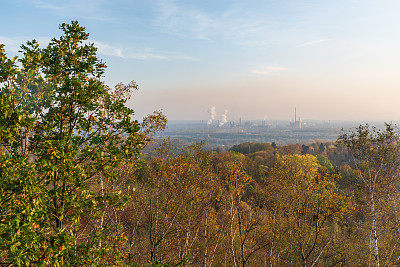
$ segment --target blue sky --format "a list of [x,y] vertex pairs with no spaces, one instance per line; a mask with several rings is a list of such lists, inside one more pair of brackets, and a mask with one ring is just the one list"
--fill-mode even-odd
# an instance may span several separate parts
[[62,32],[57,28],[60,23],[78,20],[90,34],[90,39],[98,48],[99,56],[105,60],[108,66],[104,79],[108,85],[135,80],[140,88],[129,104],[136,112],[138,119],[155,110],[162,109],[169,119],[184,119],[207,120],[209,108],[214,106],[218,115],[224,114],[227,109],[228,119],[262,119],[267,116],[271,120],[292,118],[295,106],[302,119],[343,120],[400,120],[400,23],[400,1],[388,0],[310,0],[306,1],[284,0],[278,1],[266,0],[232,1],[222,0],[184,1],[162,0],[139,1],[117,0],[70,1],[48,0],[0,0],[0,43],[6,44],[6,50],[10,56],[17,54],[19,46],[28,40],[35,39],[44,44]]

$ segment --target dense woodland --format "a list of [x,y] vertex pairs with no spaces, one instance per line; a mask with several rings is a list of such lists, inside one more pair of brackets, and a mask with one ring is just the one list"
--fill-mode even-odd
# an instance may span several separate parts
[[366,125],[339,136],[337,142],[314,141],[310,144],[277,146],[273,143],[245,143],[232,147],[229,152],[209,151],[203,144],[183,145],[172,140],[159,140],[154,136],[166,127],[166,118],[159,112],[149,115],[140,123],[132,119],[133,111],[125,105],[137,85],[133,82],[111,88],[100,82],[106,66],[96,55],[96,47],[87,42],[88,34],[77,22],[59,25],[64,34],[42,49],[35,40],[21,46],[21,58],[7,59],[4,46],[0,46],[0,265],[6,266],[317,266],[394,266],[400,263],[399,187],[400,149],[399,136],[395,127],[389,124],[382,131]]

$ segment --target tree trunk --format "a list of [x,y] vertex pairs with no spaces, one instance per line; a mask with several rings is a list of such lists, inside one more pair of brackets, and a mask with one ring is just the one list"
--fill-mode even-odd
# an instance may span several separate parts
[[371,233],[372,237],[373,255],[375,263],[375,266],[378,267],[379,265],[378,246],[378,239],[376,226],[376,222],[377,218],[375,210],[374,196],[372,192],[371,194],[371,216],[372,226]]

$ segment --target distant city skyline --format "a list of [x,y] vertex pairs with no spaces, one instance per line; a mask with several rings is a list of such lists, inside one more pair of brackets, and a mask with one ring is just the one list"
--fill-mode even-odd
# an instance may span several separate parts
[[20,0],[8,1],[0,0],[1,15],[0,42],[6,45],[5,49],[9,57],[17,55],[19,47],[28,40],[37,39],[43,46],[52,38],[62,35],[57,25],[77,19],[90,33],[90,39],[98,48],[98,54],[108,65],[104,79],[110,87],[120,82],[129,83],[132,79],[138,83],[140,89],[128,103],[136,112],[137,120],[154,110],[162,110],[170,120],[209,120],[209,108],[214,107],[217,118],[234,119],[261,120],[266,117],[270,120],[292,120],[295,106],[301,119],[334,120],[374,120],[387,121],[400,120],[400,31],[400,2],[393,0],[328,0],[324,1],[314,0],[297,1],[293,0],[247,0],[180,1],[168,0],[131,1],[125,0]]

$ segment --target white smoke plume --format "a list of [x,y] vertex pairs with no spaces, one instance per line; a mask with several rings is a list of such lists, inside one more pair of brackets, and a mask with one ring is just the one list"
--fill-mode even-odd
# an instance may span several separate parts
[[228,122],[227,118],[228,110],[225,110],[224,114],[221,115],[221,119],[219,125],[219,127],[221,127]]
[[268,120],[268,115],[264,115],[263,119],[264,121]]
[[208,119],[207,125],[211,125],[213,121],[216,117],[216,115],[215,106],[211,107],[210,107],[208,111],[208,112],[210,116],[209,121]]

